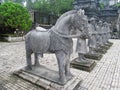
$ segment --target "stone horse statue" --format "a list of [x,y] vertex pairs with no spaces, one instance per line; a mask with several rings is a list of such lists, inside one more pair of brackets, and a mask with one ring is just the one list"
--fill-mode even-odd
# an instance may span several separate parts
[[85,31],[84,28],[84,16],[82,14],[81,9],[79,10],[72,10],[65,13],[59,18],[54,26],[49,30],[33,30],[28,33],[27,34],[25,38],[26,52],[26,56],[27,64],[26,69],[32,70],[31,54],[34,53],[35,59],[35,66],[41,65],[39,64],[38,55],[40,55],[42,57],[44,53],[49,52],[55,53],[58,62],[59,72],[59,79],[62,84],[65,84],[67,82],[66,79],[71,79],[72,77],[72,75],[70,71],[70,54],[72,53],[73,43],[72,38],[78,37],[81,35],[74,34],[76,35],[71,35],[71,29],[83,31]]

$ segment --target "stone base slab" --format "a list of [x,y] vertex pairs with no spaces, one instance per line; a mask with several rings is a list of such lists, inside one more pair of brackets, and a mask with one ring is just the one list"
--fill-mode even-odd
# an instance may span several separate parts
[[90,63],[81,63],[76,61],[76,59],[79,59],[78,58],[74,59],[71,63],[71,65],[74,69],[75,68],[86,71],[90,72],[96,65],[96,62],[95,61],[90,59]]
[[106,46],[111,47],[113,44],[114,43],[108,42],[109,43],[105,44]]
[[98,53],[104,54],[108,51],[106,49],[101,48],[94,50]]
[[[46,79],[38,75],[35,75],[35,74],[28,71],[27,73],[24,69],[21,69],[21,70],[14,72],[14,74],[25,80],[26,80],[32,83],[44,88],[48,90],[70,90],[77,89],[79,87],[82,80],[78,72],[76,72],[73,70],[72,74],[73,72],[73,78],[67,81],[68,82],[64,85],[61,85],[55,82],[53,82],[54,80],[53,81],[49,80],[54,78]],[[47,75],[44,76],[49,75],[47,76],[51,75],[51,77],[55,77],[56,79],[56,76],[53,76],[49,73],[45,73],[47,72],[43,73]],[[44,72],[43,70],[42,72]],[[51,73],[53,73],[52,71]]]
[[107,45],[103,45],[105,46],[101,46],[102,49],[107,50],[111,47]]
[[102,58],[102,54],[98,53],[94,54],[87,53],[89,54],[85,54],[85,57],[90,59],[99,60]]

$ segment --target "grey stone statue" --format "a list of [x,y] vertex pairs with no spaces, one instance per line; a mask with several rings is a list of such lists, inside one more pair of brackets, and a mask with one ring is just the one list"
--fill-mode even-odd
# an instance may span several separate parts
[[108,23],[107,25],[108,25],[107,29],[108,35],[108,39],[112,38],[111,37],[111,28],[110,30],[111,24]]
[[109,23],[105,22],[105,44],[107,44],[108,38],[108,24]]
[[86,59],[84,55],[88,53],[86,41],[87,37],[88,38],[88,20],[86,16],[86,22],[83,23],[85,23],[84,30],[85,31],[87,31],[87,32],[82,32],[80,31],[76,32],[82,35],[79,37],[78,36],[77,42],[76,51],[78,54],[78,59],[76,59],[77,62],[84,63],[89,63],[89,60]]
[[106,22],[104,22],[101,30],[102,30],[102,37],[103,45],[105,45],[107,40],[107,33]]
[[97,23],[96,27],[97,33],[98,31],[97,38],[97,46],[99,49],[102,45],[103,47],[102,38],[102,30],[101,32],[102,25],[102,21],[101,20]]
[[89,60],[86,56],[88,53],[87,47],[86,40],[87,39],[89,38],[88,27],[88,18],[86,17],[85,16],[84,14],[85,19],[86,18],[84,24],[81,24],[85,27],[84,28],[83,27],[84,31],[78,31],[77,34],[78,32],[81,36],[77,38],[77,42],[76,51],[78,53],[78,57],[74,59],[71,63],[71,66],[78,69],[88,71],[90,72],[94,67],[96,64],[94,60],[90,59]]
[[109,41],[108,41],[111,37],[111,35],[110,24],[106,22],[106,43],[108,44]]
[[58,62],[59,72],[59,82],[61,82],[61,84],[65,84],[68,77],[70,80],[72,77],[72,75],[70,71],[70,54],[72,53],[73,43],[72,38],[75,37],[80,37],[80,35],[70,35],[71,29],[72,28],[74,28],[74,30],[78,30],[83,31],[84,29],[82,23],[83,22],[85,21],[83,16],[80,15],[82,14],[81,9],[79,10],[72,10],[65,13],[58,19],[55,25],[51,29],[47,31],[41,30],[33,30],[29,32],[26,36],[25,40],[26,50],[26,55],[27,65],[26,69],[32,70],[31,54],[34,53],[35,59],[35,66],[39,66],[40,64],[39,65],[38,55],[40,55],[42,57],[44,53],[46,53],[48,51],[55,53]]
[[95,23],[96,25],[96,20],[93,16],[92,18],[90,18],[88,27],[89,29],[88,28],[89,32],[89,36],[88,43],[89,49],[89,53],[94,54],[96,52],[94,52],[96,48],[97,45],[96,36],[97,33]]

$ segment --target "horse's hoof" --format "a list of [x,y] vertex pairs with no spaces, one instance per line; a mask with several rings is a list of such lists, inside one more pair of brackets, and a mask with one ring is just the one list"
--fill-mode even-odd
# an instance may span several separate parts
[[34,64],[35,67],[39,67],[41,65],[37,63],[38,64]]
[[73,75],[71,74],[67,74],[69,75],[66,75],[67,80],[68,80],[72,79]]
[[32,70],[32,67],[31,66],[27,66],[26,65],[25,70]]
[[65,78],[64,80],[60,80],[61,85],[64,85],[65,84],[67,80]]

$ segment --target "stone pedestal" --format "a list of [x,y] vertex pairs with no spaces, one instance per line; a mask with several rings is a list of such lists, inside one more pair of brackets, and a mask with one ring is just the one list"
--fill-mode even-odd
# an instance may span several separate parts
[[108,41],[109,45],[111,45],[112,47],[113,43]]
[[100,47],[100,48],[95,50],[96,52],[102,54],[104,54],[108,51],[105,49]]
[[51,70],[43,66],[37,67],[35,67],[33,66],[32,70],[28,70],[22,69],[13,73],[18,76],[19,76],[19,77],[24,79],[32,83],[44,88],[48,90],[70,90],[77,89],[79,86],[82,80],[78,72],[77,74],[74,70],[73,73],[72,71],[73,75],[72,79],[69,80],[69,78],[67,81],[64,85],[59,82],[59,78],[58,71]]
[[71,62],[71,66],[74,68],[75,68],[86,71],[90,72],[96,65],[96,62],[94,60],[90,60],[90,62],[88,63],[81,63],[76,61],[76,59],[79,59],[77,58],[75,59]]
[[108,41],[106,45],[105,43],[106,46],[110,47],[114,44],[110,42],[109,43]]
[[103,46],[101,46],[102,49],[107,50],[111,47],[106,44]]
[[102,54],[98,53],[92,54],[89,53],[85,55],[85,57],[90,59],[99,60],[102,58]]

